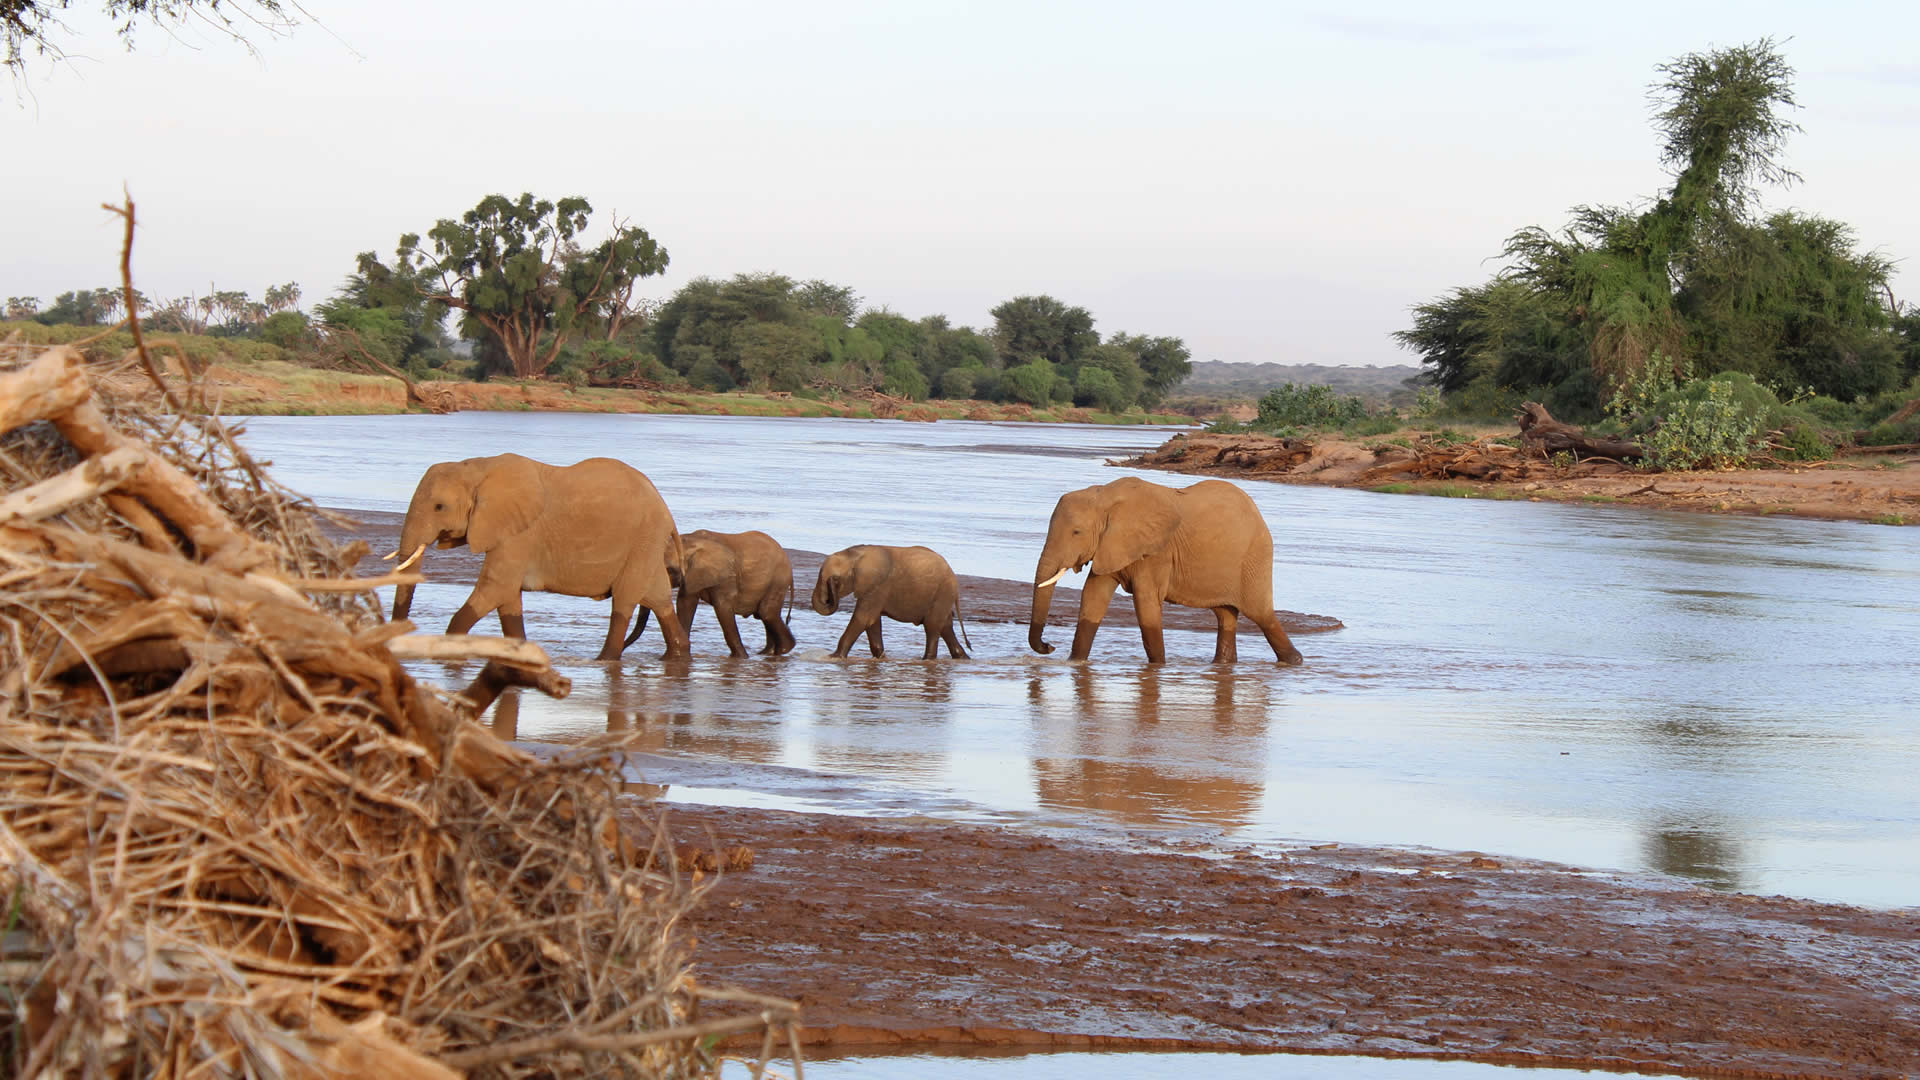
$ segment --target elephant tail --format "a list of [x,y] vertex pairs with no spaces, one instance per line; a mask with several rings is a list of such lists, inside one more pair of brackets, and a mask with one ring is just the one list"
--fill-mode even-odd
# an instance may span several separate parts
[[790,571],[789,577],[787,603],[786,607],[785,620],[789,627],[791,626],[791,618],[793,610],[796,592],[795,584]]
[[622,651],[640,637],[648,624],[650,613],[648,608],[641,606],[636,611],[634,627],[621,646]]
[[956,596],[954,607],[954,613],[955,621],[959,626],[963,643],[966,649],[970,652],[974,650],[967,632],[959,601]]

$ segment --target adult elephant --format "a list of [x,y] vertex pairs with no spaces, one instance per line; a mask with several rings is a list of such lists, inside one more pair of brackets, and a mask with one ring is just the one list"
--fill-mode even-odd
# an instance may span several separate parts
[[[617,660],[636,605],[658,615],[669,657],[688,655],[688,638],[674,612],[672,590],[680,565],[680,541],[670,510],[645,475],[621,461],[598,457],[560,468],[511,453],[435,464],[423,476],[410,502],[396,553],[415,559],[430,542],[444,549],[465,545],[486,557],[473,592],[448,623],[447,633],[463,633],[496,609],[504,635],[524,639],[523,589],[612,600],[609,630],[597,660]],[[393,619],[407,617],[415,590],[404,584],[396,589]]]
[[1117,586],[1132,593],[1148,662],[1163,663],[1162,603],[1213,609],[1218,625],[1214,663],[1235,661],[1237,616],[1244,614],[1260,627],[1280,662],[1295,666],[1302,659],[1274,615],[1271,586],[1273,554],[1270,532],[1249,495],[1230,483],[1209,479],[1179,490],[1131,476],[1110,483],[1069,492],[1058,500],[1036,568],[1029,645],[1043,655],[1054,650],[1043,638],[1055,584],[1069,571],[1092,565],[1083,593],[1070,658],[1085,659]]

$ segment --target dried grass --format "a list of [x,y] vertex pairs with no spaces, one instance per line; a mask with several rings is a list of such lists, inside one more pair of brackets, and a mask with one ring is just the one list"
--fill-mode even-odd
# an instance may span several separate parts
[[[9,899],[0,980],[13,1007],[0,1038],[8,1075],[92,1077],[711,1076],[716,1036],[763,1031],[759,1074],[779,1032],[793,1041],[791,1003],[703,989],[690,977],[681,920],[703,889],[677,873],[664,834],[621,798],[615,762],[591,753],[543,763],[496,740],[470,716],[507,683],[565,689],[541,661],[494,662],[462,697],[416,682],[395,658],[409,625],[385,626],[369,592],[311,579],[344,579],[359,556],[322,538],[313,506],[272,482],[214,418],[163,412],[106,391],[115,373],[54,349],[0,376],[0,409],[36,380],[84,378],[87,401],[0,434],[0,830],[0,891]],[[47,518],[22,509],[28,484],[87,481],[90,457],[116,436],[151,453],[128,478]],[[199,503],[165,483],[171,466],[208,497],[223,520],[195,520]],[[106,418],[107,435],[79,424],[89,406]]]

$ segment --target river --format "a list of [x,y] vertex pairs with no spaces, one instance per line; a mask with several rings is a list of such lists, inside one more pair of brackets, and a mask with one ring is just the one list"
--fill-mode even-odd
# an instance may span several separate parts
[[[1891,907],[1920,905],[1920,668],[1912,636],[1920,622],[1920,530],[1815,521],[1673,513],[1605,506],[1426,498],[1247,482],[1275,537],[1275,605],[1343,620],[1344,630],[1295,637],[1305,666],[1280,669],[1256,636],[1242,637],[1239,665],[1211,666],[1212,633],[1167,632],[1168,664],[1146,666],[1134,630],[1107,628],[1087,664],[1064,661],[1073,608],[1055,605],[1052,657],[1033,655],[1019,624],[972,622],[973,660],[918,661],[918,628],[890,625],[887,660],[827,658],[847,615],[823,619],[798,606],[792,624],[801,646],[789,658],[730,660],[707,610],[697,618],[692,665],[668,672],[652,630],[615,666],[590,660],[605,632],[605,602],[529,594],[525,624],[576,686],[568,700],[506,699],[495,728],[524,740],[566,741],[614,729],[648,751],[641,770],[675,799],[1096,829],[1143,828],[1212,843],[1350,842],[1468,850],[1678,877],[1712,887]],[[622,458],[649,474],[685,531],[764,529],[788,547],[828,552],[855,543],[929,544],[961,573],[1029,581],[1055,498],[1123,474],[1103,461],[1159,444],[1165,429],[1012,424],[463,412],[449,416],[248,418],[242,442],[284,483],[325,506],[370,513],[400,513],[427,464],[509,450],[558,464],[598,455]],[[413,618],[439,630],[471,583],[423,585]]]

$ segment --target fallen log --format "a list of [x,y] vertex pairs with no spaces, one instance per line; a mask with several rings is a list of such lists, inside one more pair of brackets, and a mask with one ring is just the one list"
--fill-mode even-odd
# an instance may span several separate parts
[[1543,458],[1555,453],[1568,452],[1578,457],[1606,457],[1620,460],[1644,458],[1646,452],[1633,441],[1587,435],[1581,428],[1556,420],[1542,403],[1527,402],[1515,417],[1520,431],[1523,448],[1530,454]]

